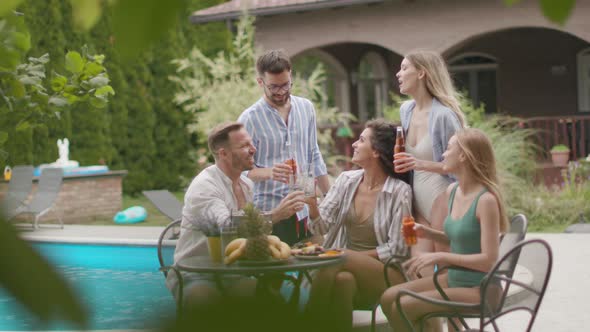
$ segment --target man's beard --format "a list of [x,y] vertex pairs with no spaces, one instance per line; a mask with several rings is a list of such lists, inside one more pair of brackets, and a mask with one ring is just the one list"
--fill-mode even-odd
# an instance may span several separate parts
[[[269,98],[274,104],[278,106],[282,106],[286,104],[289,101],[290,97],[290,93],[287,93],[283,95],[279,97],[279,96],[272,94],[270,94]],[[279,98],[279,100],[276,99]]]
[[254,162],[250,163],[250,158],[242,160],[239,159],[234,156],[232,159],[232,166],[237,169],[239,166],[239,168],[241,171],[245,171],[252,170],[254,167]]

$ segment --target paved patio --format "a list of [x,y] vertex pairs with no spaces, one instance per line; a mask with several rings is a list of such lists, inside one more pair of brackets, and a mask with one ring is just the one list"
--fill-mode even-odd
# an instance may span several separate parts
[[[539,312],[533,331],[545,332],[564,331],[584,331],[590,327],[590,317],[587,313],[590,293],[590,264],[586,263],[590,256],[590,234],[555,234],[529,233],[526,238],[540,238],[548,241],[554,252],[554,267],[548,290]],[[155,244],[163,227],[118,226],[92,226],[66,225],[64,229],[48,228],[33,231],[26,227],[22,228],[22,236],[28,239],[40,241],[48,241],[52,239],[65,242],[104,243]],[[504,331],[522,331],[521,325],[517,324],[519,320],[515,317],[503,322]],[[525,267],[535,263],[535,258],[523,256],[521,262]]]

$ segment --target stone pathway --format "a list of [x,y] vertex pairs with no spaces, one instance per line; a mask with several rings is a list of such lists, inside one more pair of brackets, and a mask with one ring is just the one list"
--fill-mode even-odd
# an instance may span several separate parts
[[[546,332],[587,331],[590,327],[590,316],[588,312],[590,308],[590,265],[586,262],[590,262],[590,234],[546,234],[532,233],[527,235],[527,239],[538,238],[546,240],[551,246],[554,257],[552,274],[545,297],[542,303],[532,331]],[[516,318],[506,323],[506,331],[519,331]],[[522,257],[523,265],[535,264],[535,257]]]

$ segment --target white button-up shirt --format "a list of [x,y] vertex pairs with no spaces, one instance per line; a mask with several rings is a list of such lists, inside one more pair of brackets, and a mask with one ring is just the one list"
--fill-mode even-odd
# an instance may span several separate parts
[[[181,234],[177,244],[174,256],[175,263],[183,258],[198,255],[206,255],[207,251],[206,239],[198,229],[197,224],[209,221],[214,221],[217,225],[221,226],[229,222],[231,211],[238,211],[238,204],[232,188],[232,180],[220,169],[215,164],[206,168],[195,177],[189,187],[185,195],[181,226]],[[247,202],[252,202],[253,194],[253,182],[245,176],[241,176],[240,183]]]

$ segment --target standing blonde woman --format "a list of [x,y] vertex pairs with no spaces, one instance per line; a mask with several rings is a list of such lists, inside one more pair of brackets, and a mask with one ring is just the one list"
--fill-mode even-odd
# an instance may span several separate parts
[[[415,51],[406,55],[402,62],[397,76],[401,93],[414,98],[401,106],[400,113],[402,126],[406,135],[406,153],[396,154],[395,167],[396,172],[407,172],[413,170],[413,177],[414,211],[417,222],[440,230],[445,213],[445,202],[447,198],[443,194],[453,179],[447,175],[442,163],[442,154],[446,150],[449,139],[458,130],[465,127],[465,119],[460,107],[446,64],[438,53],[430,51]],[[412,256],[416,256],[424,252],[431,252],[435,249],[431,241],[427,240],[412,248]],[[426,276],[432,273],[432,267],[420,272]],[[444,247],[437,247],[436,250],[449,250]]]
[[[457,182],[450,185],[446,191],[449,195],[448,212],[444,222],[444,232],[417,223],[415,229],[420,242],[425,238],[450,245],[450,252],[425,253],[404,263],[404,267],[408,274],[414,274],[425,266],[436,264],[461,266],[475,271],[468,271],[453,269],[439,277],[440,283],[451,301],[475,303],[480,301],[479,285],[483,277],[492,268],[498,257],[500,233],[506,231],[508,222],[502,197],[497,185],[496,164],[491,142],[484,133],[476,129],[466,129],[456,133],[450,140],[446,151],[443,155],[443,168],[445,172],[455,174]],[[394,331],[405,331],[406,327],[396,307],[396,299],[400,289],[407,289],[431,298],[442,299],[435,287],[432,278],[422,278],[389,288],[381,297],[381,305]],[[410,321],[415,322],[426,314],[445,310],[439,306],[422,302],[412,297],[401,297],[401,304]]]

